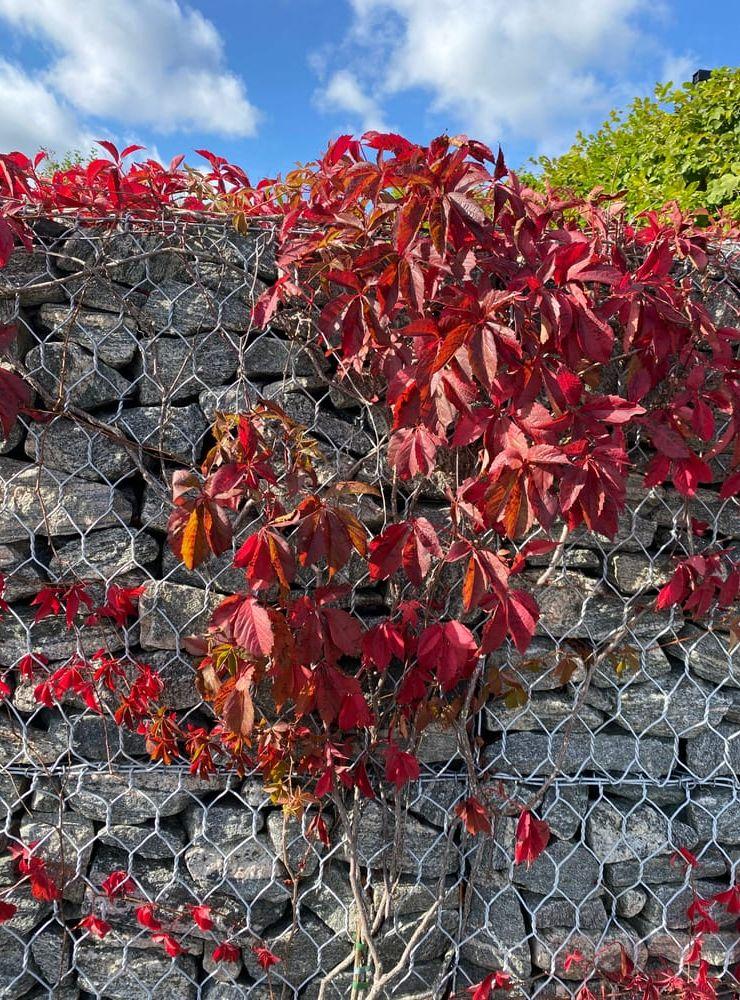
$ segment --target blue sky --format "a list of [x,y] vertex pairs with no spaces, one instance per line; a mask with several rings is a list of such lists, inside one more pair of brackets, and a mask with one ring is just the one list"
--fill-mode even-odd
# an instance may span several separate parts
[[501,146],[514,167],[541,152],[556,153],[567,147],[576,130],[596,127],[611,109],[650,91],[657,80],[684,81],[695,68],[737,64],[740,51],[740,0],[447,0],[160,0],[0,0],[0,149],[87,149],[95,138],[141,142],[163,160],[205,146],[244,166],[255,181],[318,155],[330,138],[346,131],[386,127],[422,142],[444,131],[468,134]]

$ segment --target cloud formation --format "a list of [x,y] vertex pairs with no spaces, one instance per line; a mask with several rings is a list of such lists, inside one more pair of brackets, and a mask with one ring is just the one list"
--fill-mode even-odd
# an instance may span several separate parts
[[[343,49],[348,67],[330,78],[327,93],[338,77],[351,76],[365,104],[381,115],[383,107],[397,95],[415,89],[426,95],[428,110],[442,117],[449,116],[449,126],[492,141],[514,135],[551,150],[583,123],[596,120],[630,94],[630,72],[635,52],[655,44],[637,18],[648,10],[647,0],[519,0],[516,4],[506,0],[351,0],[354,22]],[[362,124],[363,113],[357,101],[356,116]]]
[[[160,134],[190,130],[232,137],[254,136],[260,114],[247,98],[244,82],[227,68],[222,38],[212,23],[200,13],[172,0],[28,0],[0,0],[0,24],[43,43],[49,62],[33,76],[6,60],[0,65],[8,84],[0,110],[0,147],[36,147],[41,143],[67,149],[89,133],[88,122],[98,120],[127,134],[144,129]],[[75,138],[62,142],[65,135]]]

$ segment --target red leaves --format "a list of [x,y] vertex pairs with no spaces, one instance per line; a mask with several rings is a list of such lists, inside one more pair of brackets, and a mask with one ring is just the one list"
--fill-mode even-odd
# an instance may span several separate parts
[[162,925],[156,915],[157,909],[154,903],[146,903],[136,908],[135,912],[136,920],[142,927],[154,931],[161,931]]
[[531,812],[524,810],[520,815],[517,825],[514,861],[515,864],[525,863],[528,867],[538,858],[547,846],[550,834],[548,825],[543,821],[537,819]]
[[[18,414],[31,404],[33,397],[31,390],[21,377],[4,367],[0,367],[0,425],[2,429],[4,438],[8,437],[17,420]],[[2,219],[0,219],[0,236],[2,228]]]
[[237,946],[228,942],[222,942],[213,950],[212,957],[213,961],[227,963],[235,963],[241,960],[241,951]]
[[417,653],[419,665],[426,670],[433,671],[443,691],[450,691],[464,678],[469,677],[475,667],[478,656],[478,647],[470,630],[458,621],[451,621],[443,624],[432,625],[425,629],[419,638]]
[[202,485],[194,474],[179,470],[173,474],[173,502],[177,509],[172,512],[168,521],[168,539],[173,552],[191,570],[213,554],[219,556],[230,548],[232,537],[232,527],[224,508],[231,505],[231,483],[223,483],[224,471],[227,467],[222,467],[217,474]]
[[151,939],[155,944],[160,944],[168,956],[172,958],[176,958],[185,953],[179,942],[174,938],[172,934],[164,932],[157,932],[152,935]]
[[236,735],[248,739],[251,735],[255,719],[255,713],[252,695],[254,670],[252,666],[240,668],[237,673],[226,679],[219,689],[214,702],[214,707],[228,729]]
[[100,940],[104,939],[112,929],[111,925],[106,921],[100,917],[90,914],[80,920],[76,927],[86,930],[94,937]]
[[723,609],[733,606],[740,594],[740,565],[729,552],[721,551],[704,555],[695,555],[679,562],[669,582],[662,587],[656,600],[656,610],[666,610],[679,604],[685,613],[698,618],[705,616],[715,605]]
[[492,829],[488,812],[479,800],[474,797],[469,797],[456,805],[455,812],[462,821],[465,828],[470,834],[474,836],[481,833],[487,836],[492,834]]
[[203,904],[190,906],[190,913],[196,925],[202,930],[207,932],[213,929],[215,925],[211,913],[211,908]]
[[210,627],[212,631],[218,630],[247,652],[257,656],[268,656],[272,650],[274,642],[274,634],[269,612],[252,597],[236,594],[223,600],[213,613]]
[[136,891],[136,886],[125,871],[121,870],[117,870],[110,873],[102,883],[100,887],[103,893],[111,900],[119,899]]
[[369,568],[371,578],[375,580],[387,579],[402,566],[410,581],[417,586],[421,585],[430,568],[432,558],[442,558],[442,552],[435,529],[426,518],[421,517],[408,521],[404,521],[389,525],[382,534],[371,541],[369,548]]
[[31,605],[38,607],[34,621],[39,622],[50,616],[65,614],[67,630],[74,626],[76,617],[82,604],[86,605],[89,610],[93,607],[93,601],[86,589],[84,584],[74,584],[68,587],[60,586],[50,586],[41,589],[31,601]]
[[471,994],[471,1000],[490,1000],[495,990],[499,990],[510,991],[514,985],[509,974],[499,971],[495,971],[487,976],[480,982],[472,986],[468,987],[467,992]]
[[281,959],[264,946],[258,946],[256,945],[252,947],[252,951],[255,955],[260,965],[264,971],[268,971],[274,965],[279,963]]
[[32,896],[36,899],[43,902],[51,902],[61,897],[61,890],[48,871],[46,861],[33,853],[37,845],[37,841],[26,845],[20,843],[11,845],[9,851],[12,857],[17,861],[20,874],[28,878],[31,889]]
[[437,450],[444,439],[421,424],[415,427],[405,428],[394,431],[388,447],[388,462],[398,473],[402,480],[406,480],[418,474],[427,477],[434,470]]
[[265,589],[277,582],[281,587],[288,589],[295,575],[295,562],[292,551],[283,537],[277,532],[269,528],[262,528],[247,539],[237,551],[233,561],[234,565],[245,570],[250,587],[255,590]]
[[17,911],[17,906],[4,900],[0,900],[0,924],[4,924],[14,916]]
[[395,743],[391,742],[385,751],[386,764],[385,769],[385,777],[399,790],[406,784],[419,778],[420,772],[418,759],[411,753],[400,749]]
[[298,524],[296,543],[300,565],[316,565],[325,560],[328,567],[330,578],[349,561],[353,548],[363,559],[367,551],[367,536],[365,528],[348,508],[337,503],[323,500],[315,496],[309,496],[300,503],[293,514],[276,520],[275,524],[282,525]]

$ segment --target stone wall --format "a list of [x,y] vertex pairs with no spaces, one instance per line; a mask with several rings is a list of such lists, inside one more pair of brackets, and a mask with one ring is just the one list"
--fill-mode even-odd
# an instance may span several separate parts
[[[564,968],[568,951],[617,961],[621,944],[639,961],[677,960],[688,939],[686,873],[671,857],[682,846],[699,856],[698,891],[708,895],[732,882],[739,862],[740,667],[725,635],[650,612],[649,605],[682,541],[687,508],[669,489],[644,490],[636,476],[616,540],[573,535],[538,595],[543,612],[535,645],[523,659],[510,651],[500,654],[533,694],[519,709],[491,703],[479,718],[479,763],[506,793],[524,800],[548,782],[541,811],[554,834],[546,852],[529,868],[512,866],[514,820],[499,821],[493,838],[471,840],[449,831],[452,808],[467,794],[464,765],[451,732],[431,727],[422,740],[423,775],[405,804],[404,842],[394,852],[395,804],[368,803],[361,821],[359,847],[369,891],[379,892],[384,866],[399,873],[390,915],[378,946],[385,963],[396,961],[434,899],[445,899],[388,997],[444,997],[502,967],[529,982],[528,995],[550,995],[576,985],[584,967]],[[267,331],[252,329],[248,306],[276,274],[269,226],[241,237],[223,225],[140,226],[106,232],[42,223],[33,255],[18,251],[0,274],[0,322],[19,326],[14,358],[24,366],[52,420],[18,427],[0,445],[0,564],[12,609],[0,623],[0,668],[12,668],[25,653],[40,649],[54,662],[75,654],[79,638],[51,619],[35,624],[30,599],[44,583],[83,577],[101,592],[109,582],[146,583],[139,623],[122,633],[101,627],[82,633],[87,653],[102,645],[164,671],[169,705],[194,724],[202,715],[183,638],[202,627],[220,594],[240,587],[242,578],[224,556],[191,573],[178,564],[165,543],[170,473],[202,456],[215,409],[235,409],[261,396],[275,399],[321,443],[321,481],[347,477],[382,482],[384,471],[376,450],[386,432],[385,415],[332,384],[323,358],[301,345],[299,317],[285,317]],[[69,876],[62,905],[27,900],[0,930],[0,997],[266,998],[272,995],[250,948],[232,968],[214,964],[207,935],[190,934],[186,954],[172,961],[129,918],[101,944],[71,931],[98,884],[113,868],[129,870],[144,896],[176,907],[204,899],[227,914],[246,913],[252,931],[266,936],[284,960],[271,973],[276,995],[317,998],[322,977],[352,950],[355,916],[342,843],[323,853],[272,805],[255,779],[198,781],[180,770],[152,766],[140,738],[107,725],[71,698],[60,715],[37,705],[32,684],[19,680],[0,714],[0,801],[4,843],[38,840]],[[735,501],[721,502],[715,483],[688,505],[688,515],[708,523],[711,537],[735,545],[740,539],[740,509]],[[562,660],[614,637],[644,604],[646,609],[584,691],[583,667],[563,675]],[[385,592],[350,564],[343,577],[353,586],[349,604],[368,623],[384,609]],[[736,930],[729,925],[706,937],[704,954],[718,973],[740,960]],[[435,481],[422,484],[417,512],[439,519],[445,500]],[[736,315],[735,292],[728,281],[717,288],[714,309]],[[359,514],[375,530],[382,522],[382,508],[363,498]],[[349,996],[350,969],[335,977],[325,996]],[[0,889],[16,880],[11,861],[0,860]],[[533,587],[544,566],[535,561],[524,580]],[[294,922],[289,876],[299,876]]]

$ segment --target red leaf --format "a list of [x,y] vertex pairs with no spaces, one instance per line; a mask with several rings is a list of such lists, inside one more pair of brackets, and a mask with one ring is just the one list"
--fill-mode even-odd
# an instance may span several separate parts
[[0,217],[0,269],[6,266],[14,249],[14,240],[13,231],[5,220]]
[[506,973],[499,971],[492,972],[483,980],[477,984],[470,986],[467,990],[471,995],[471,1000],[491,1000],[491,997],[495,990],[503,990],[508,991],[512,989],[513,985],[510,976]]
[[435,672],[438,681],[445,692],[452,690],[461,679],[470,676],[476,664],[478,653],[478,648],[471,631],[457,620],[441,624],[435,624],[426,628],[419,638],[417,653],[419,665],[424,669]]
[[486,835],[491,835],[492,829],[490,819],[487,811],[483,805],[474,797],[470,797],[456,805],[455,812],[461,819],[467,831],[472,835],[476,835],[479,833]]
[[249,652],[258,655],[269,655],[272,650],[274,641],[273,629],[268,611],[259,604],[255,598],[237,594],[227,598],[219,604],[211,617],[210,630],[224,629],[232,635],[235,642]]
[[241,951],[237,946],[228,942],[223,942],[214,949],[212,954],[212,958],[215,962],[234,963],[238,962],[241,957]]
[[409,782],[419,779],[420,771],[418,759],[412,754],[402,750],[395,744],[391,743],[385,752],[386,761],[385,774],[387,780],[391,782],[399,789]]
[[281,960],[278,956],[271,952],[267,947],[254,945],[252,948],[253,953],[255,954],[259,963],[263,970],[268,971],[271,966],[280,962]]
[[6,901],[0,901],[0,924],[4,923],[13,918],[18,908],[13,904]]
[[539,820],[530,812],[525,810],[520,815],[516,830],[516,838],[514,864],[526,863],[527,867],[539,857],[547,846],[550,834],[548,825],[543,821]]
[[152,903],[146,903],[136,909],[135,913],[137,921],[141,926],[147,929],[156,931],[161,929],[162,925],[160,921],[156,918],[156,906]]
[[203,931],[209,931],[213,929],[215,925],[211,915],[211,907],[202,904],[196,905],[190,907],[190,913],[196,925]]
[[111,925],[103,919],[97,916],[90,914],[83,918],[76,926],[86,930],[94,937],[101,940],[105,938],[112,929]]
[[177,941],[170,933],[159,932],[153,934],[151,939],[155,943],[161,944],[168,956],[175,958],[183,954],[184,950]]

